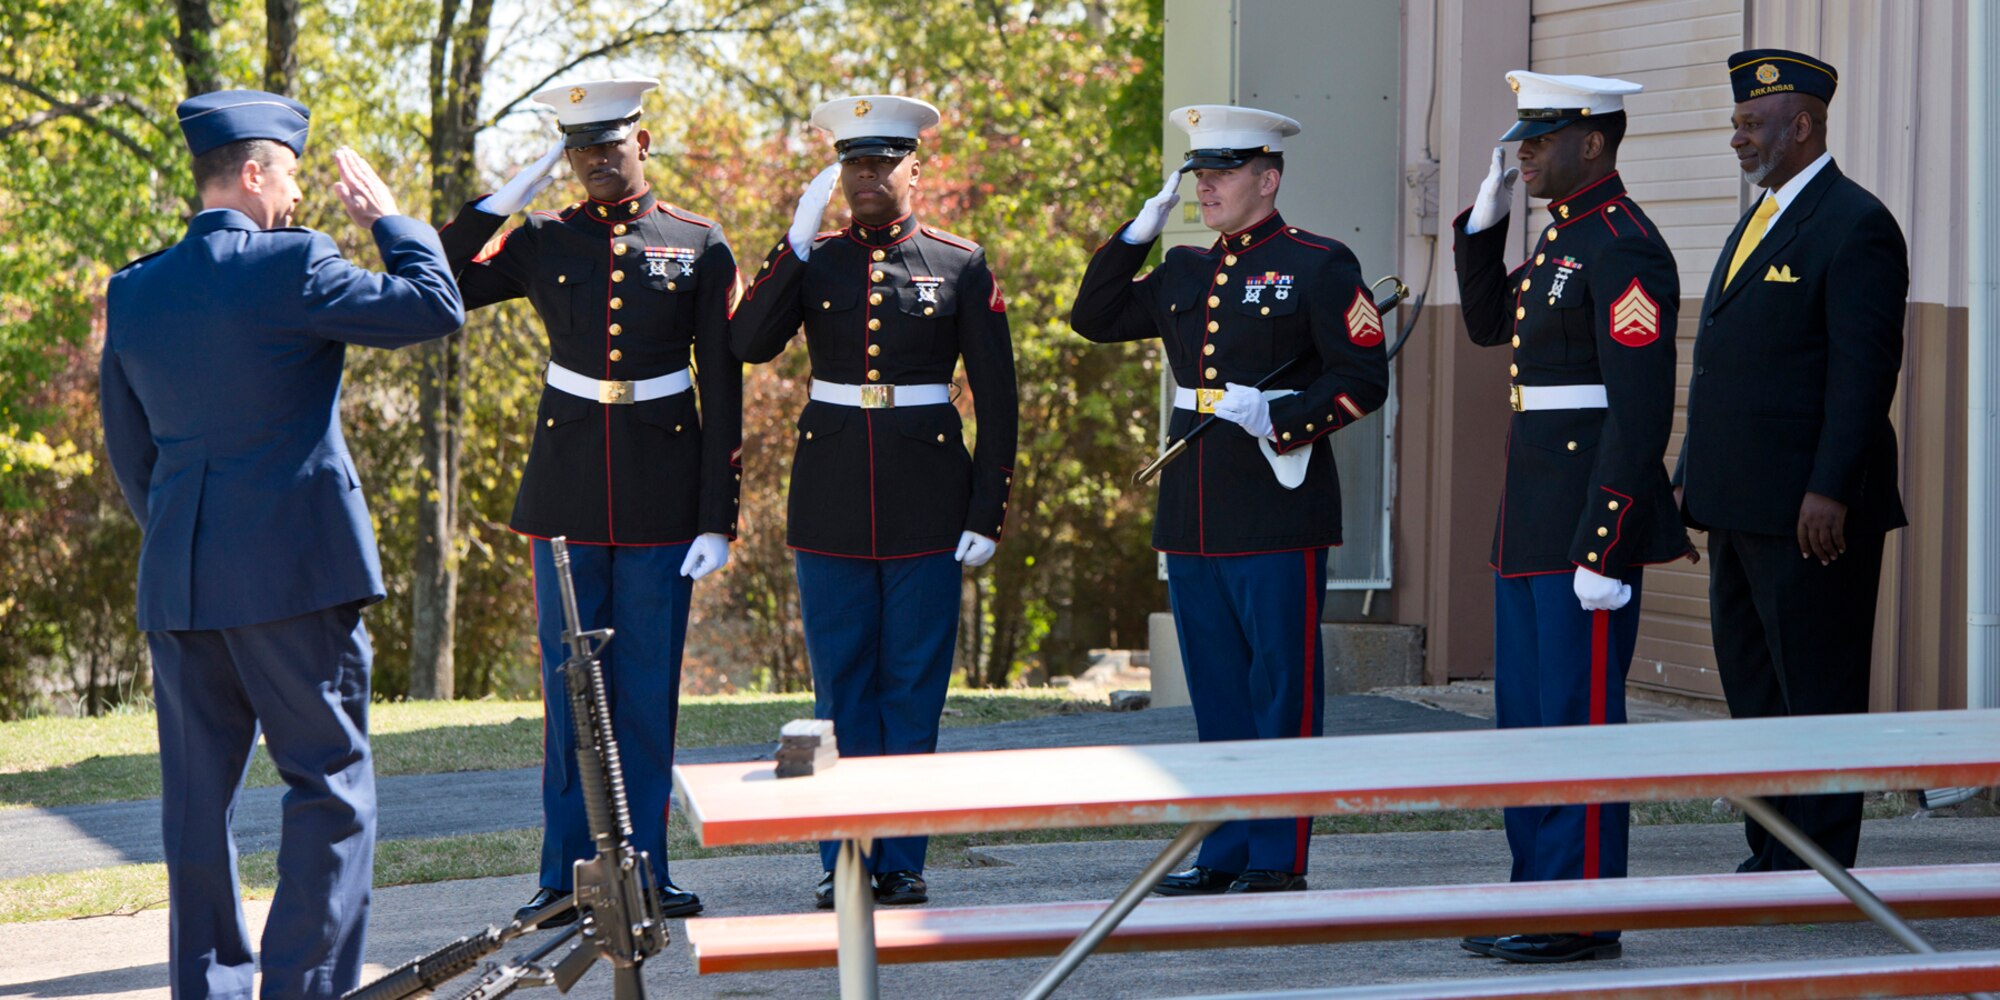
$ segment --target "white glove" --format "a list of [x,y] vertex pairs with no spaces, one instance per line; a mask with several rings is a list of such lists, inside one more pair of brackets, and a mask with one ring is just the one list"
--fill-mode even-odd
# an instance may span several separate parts
[[1503,171],[1504,151],[1502,147],[1495,147],[1492,164],[1488,174],[1482,182],[1477,196],[1466,222],[1466,232],[1470,234],[1485,230],[1503,220],[1510,213],[1514,186],[1520,175],[1519,168],[1508,168]]
[[990,560],[997,550],[997,543],[992,539],[972,531],[963,531],[954,557],[968,567],[980,567]]
[[722,567],[729,561],[729,540],[723,533],[702,533],[693,540],[679,574],[696,580]]
[[835,163],[822,171],[809,183],[798,202],[787,238],[794,253],[802,263],[808,258],[814,238],[819,231],[835,185],[841,173],[841,164]]
[[1239,425],[1254,438],[1266,438],[1271,435],[1273,428],[1268,402],[1260,390],[1232,382],[1227,384],[1225,393],[1214,405],[1214,415]]
[[519,171],[497,191],[478,202],[475,207],[482,212],[502,216],[508,216],[520,211],[533,202],[534,198],[553,182],[552,169],[564,158],[564,139],[558,138],[542,157]]
[[1582,567],[1577,567],[1572,587],[1583,609],[1587,611],[1616,611],[1625,606],[1631,599],[1631,586]]
[[1177,168],[1169,174],[1160,192],[1147,200],[1135,218],[1120,235],[1121,241],[1134,245],[1148,244],[1159,236],[1171,211],[1181,200],[1177,192],[1182,174]]

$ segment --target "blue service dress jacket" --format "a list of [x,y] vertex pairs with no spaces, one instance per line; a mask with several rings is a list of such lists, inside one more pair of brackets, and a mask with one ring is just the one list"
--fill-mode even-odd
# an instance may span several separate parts
[[137,591],[139,628],[149,631],[222,629],[278,620],[329,607],[385,597],[369,514],[340,427],[338,411],[346,345],[399,347],[450,334],[464,322],[461,300],[436,234],[408,216],[385,216],[372,229],[388,273],[366,270],[343,259],[329,236],[306,228],[262,229],[237,210],[215,209],[196,214],[179,244],[129,264],[109,282],[100,393],[107,452],[124,496],[143,529]]

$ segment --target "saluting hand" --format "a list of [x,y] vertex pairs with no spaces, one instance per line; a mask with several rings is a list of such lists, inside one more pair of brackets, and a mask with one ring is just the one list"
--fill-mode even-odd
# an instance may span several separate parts
[[822,170],[807,186],[796,207],[794,218],[787,237],[794,254],[802,261],[808,259],[814,238],[823,219],[835,185],[841,174],[841,164],[836,163]]
[[1817,558],[1823,566],[1828,565],[1845,552],[1844,524],[1847,508],[1845,504],[1820,494],[1809,492],[1803,498],[1797,529],[1797,537],[1803,558]]
[[1173,207],[1179,203],[1178,187],[1180,183],[1181,171],[1176,169],[1169,173],[1161,190],[1147,201],[1134,219],[1120,235],[1120,239],[1129,244],[1136,245],[1149,243],[1160,234]]
[[394,195],[369,164],[349,147],[342,147],[335,152],[336,165],[341,178],[334,186],[334,191],[353,222],[366,231],[383,217],[401,214]]
[[1486,230],[1506,217],[1511,209],[1514,185],[1520,174],[1519,168],[1504,168],[1504,147],[1495,147],[1488,175],[1482,182],[1466,224],[1466,232],[1470,234]]
[[510,215],[522,210],[553,182],[552,172],[556,164],[562,161],[566,148],[564,140],[558,137],[543,156],[519,171],[495,193],[479,201],[476,206],[481,211],[496,215]]

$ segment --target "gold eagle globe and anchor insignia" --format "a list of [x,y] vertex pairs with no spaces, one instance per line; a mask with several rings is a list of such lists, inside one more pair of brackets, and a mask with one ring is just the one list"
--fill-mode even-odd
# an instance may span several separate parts
[[1771,63],[1764,63],[1755,70],[1755,77],[1761,83],[1767,85],[1774,83],[1779,79],[1780,73],[1778,67]]
[[867,100],[857,100],[853,109],[854,116],[858,118],[866,116],[873,107]]
[[1199,110],[1195,109],[1190,109],[1187,113],[1187,121],[1190,126],[1198,125],[1201,118],[1201,114]]
[[582,102],[586,97],[588,92],[585,87],[574,87],[569,91],[568,98],[572,104]]

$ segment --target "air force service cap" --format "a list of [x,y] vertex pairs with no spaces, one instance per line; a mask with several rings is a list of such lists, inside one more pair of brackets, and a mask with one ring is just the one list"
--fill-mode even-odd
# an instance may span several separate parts
[[192,155],[197,157],[230,143],[254,139],[272,140],[291,148],[296,155],[303,155],[310,127],[310,113],[306,106],[282,95],[256,90],[227,90],[202,94],[179,103],[177,114],[180,127]]
[[653,78],[619,78],[607,80],[581,81],[554,85],[533,94],[531,99],[555,109],[559,131],[563,134],[565,148],[572,149],[619,141],[630,135],[639,117],[642,94],[659,86]]
[[1299,134],[1302,128],[1299,122],[1285,115],[1253,108],[1222,105],[1194,105],[1178,108],[1169,113],[1169,121],[1189,135],[1190,147],[1185,154],[1181,172],[1199,169],[1232,169],[1260,156],[1282,156],[1284,138]]
[[1516,69],[1505,76],[1517,99],[1517,121],[1499,141],[1514,141],[1550,133],[1591,116],[1623,112],[1623,97],[1642,91],[1643,85],[1617,79],[1578,75],[1551,75]]
[[821,104],[811,115],[811,124],[831,133],[840,162],[863,157],[901,158],[918,149],[920,132],[939,124],[941,116],[937,108],[923,100],[893,95],[864,95],[838,98]]
[[1810,95],[1830,104],[1839,79],[1834,67],[1807,54],[1783,49],[1752,49],[1729,56],[1728,67],[1735,102],[1740,103],[1770,94],[1793,92]]

